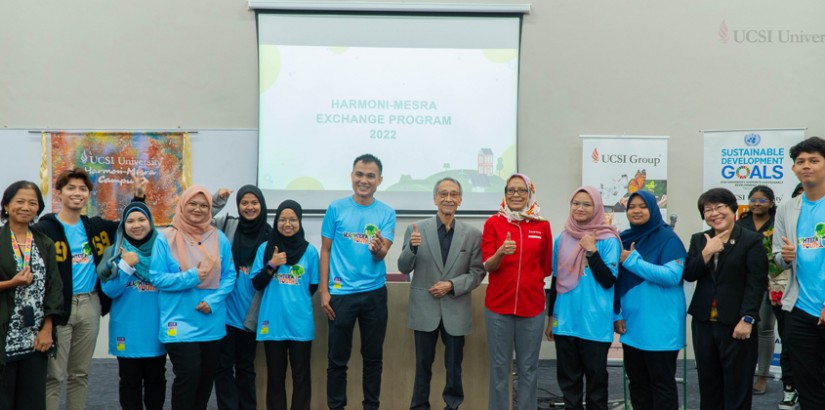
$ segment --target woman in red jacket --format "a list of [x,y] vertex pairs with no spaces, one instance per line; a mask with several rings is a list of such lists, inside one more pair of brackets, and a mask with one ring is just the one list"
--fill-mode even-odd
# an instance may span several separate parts
[[499,212],[485,222],[482,238],[482,252],[485,268],[490,277],[485,300],[485,314],[490,365],[489,410],[510,409],[510,399],[508,391],[508,378],[513,350],[515,349],[519,382],[516,396],[519,409],[537,409],[537,384],[536,373],[543,330],[543,316],[545,304],[544,279],[552,273],[552,236],[549,223],[539,215],[539,206],[536,200],[534,187],[526,175],[516,173],[508,179]]

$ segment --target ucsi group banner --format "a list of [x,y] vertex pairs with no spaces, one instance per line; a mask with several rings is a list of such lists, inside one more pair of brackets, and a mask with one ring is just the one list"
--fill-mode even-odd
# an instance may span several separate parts
[[798,181],[792,170],[793,162],[790,157],[790,148],[804,139],[804,129],[783,129],[761,130],[704,131],[704,190],[719,187],[727,188],[735,194],[739,202],[741,211],[748,203],[748,195],[752,188],[758,185],[766,185],[774,191],[777,204],[791,194]]
[[626,208],[629,195],[640,190],[645,190],[654,194],[659,202],[663,217],[667,218],[667,158],[668,136],[581,135],[583,145],[582,172],[583,185],[594,186],[600,191],[610,223],[616,226],[620,231],[629,228],[626,215]]

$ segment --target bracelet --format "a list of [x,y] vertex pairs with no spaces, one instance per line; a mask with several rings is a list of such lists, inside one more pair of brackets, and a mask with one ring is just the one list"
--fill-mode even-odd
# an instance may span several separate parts
[[277,267],[272,265],[270,260],[269,262],[268,260],[267,264],[267,268],[272,271],[277,271]]

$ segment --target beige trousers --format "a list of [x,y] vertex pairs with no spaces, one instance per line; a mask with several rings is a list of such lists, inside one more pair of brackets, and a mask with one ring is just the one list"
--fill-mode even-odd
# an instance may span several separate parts
[[56,358],[49,359],[46,380],[46,402],[47,410],[58,410],[60,399],[60,392],[63,381],[67,379],[66,410],[84,410],[88,385],[88,372],[98,336],[100,325],[100,314],[101,310],[99,297],[96,292],[73,295],[71,313],[68,323],[64,326],[57,326],[57,354]]

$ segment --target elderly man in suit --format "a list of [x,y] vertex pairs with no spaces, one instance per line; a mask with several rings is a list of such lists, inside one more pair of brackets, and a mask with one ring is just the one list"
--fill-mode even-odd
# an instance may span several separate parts
[[446,385],[442,395],[447,409],[457,409],[464,398],[461,376],[461,365],[463,357],[464,336],[471,332],[472,309],[470,292],[478,286],[485,273],[482,262],[480,246],[481,231],[455,219],[455,214],[462,201],[462,189],[459,181],[448,177],[438,181],[434,187],[433,196],[437,211],[437,216],[418,221],[407,228],[398,265],[400,271],[406,274],[414,271],[410,289],[408,317],[408,327],[414,330],[416,358],[416,374],[410,409],[429,409],[430,384],[437,340],[440,334],[445,346]]

